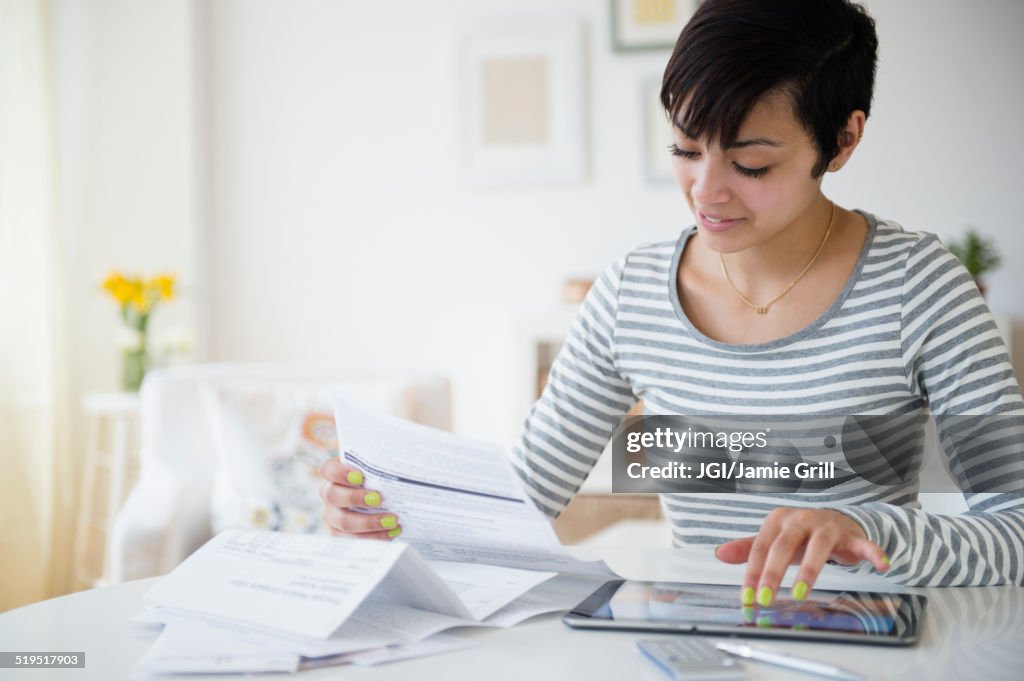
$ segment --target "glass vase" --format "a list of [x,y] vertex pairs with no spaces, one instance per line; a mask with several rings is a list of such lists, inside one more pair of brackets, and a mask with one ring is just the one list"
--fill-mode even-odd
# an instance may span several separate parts
[[122,351],[122,388],[128,392],[137,392],[140,388],[148,368],[148,360],[145,342],[140,347],[135,349],[126,349]]

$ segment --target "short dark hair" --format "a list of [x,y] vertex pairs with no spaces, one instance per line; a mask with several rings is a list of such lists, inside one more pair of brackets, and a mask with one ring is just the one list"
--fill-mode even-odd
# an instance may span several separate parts
[[811,176],[820,177],[838,151],[838,136],[852,111],[859,109],[869,115],[876,69],[878,41],[874,21],[863,7],[848,0],[704,0],[681,33],[665,71],[660,99],[672,122],[693,138],[719,142],[724,147],[732,144],[752,107],[764,96],[778,91],[789,95],[796,118],[807,129],[818,148],[819,157]]

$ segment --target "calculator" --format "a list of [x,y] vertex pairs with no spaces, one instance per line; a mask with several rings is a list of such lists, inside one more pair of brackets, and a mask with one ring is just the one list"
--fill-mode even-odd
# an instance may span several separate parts
[[743,667],[732,657],[718,650],[712,642],[700,638],[676,637],[677,638],[645,639],[637,641],[637,648],[653,663],[675,681],[729,681],[745,679],[746,673]]

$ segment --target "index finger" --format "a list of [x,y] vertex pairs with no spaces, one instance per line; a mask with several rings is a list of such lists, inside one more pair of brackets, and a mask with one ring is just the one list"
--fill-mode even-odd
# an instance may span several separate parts
[[358,487],[362,485],[364,480],[362,472],[356,468],[343,464],[339,459],[332,457],[323,464],[320,469],[321,476],[326,480],[336,484],[352,487]]

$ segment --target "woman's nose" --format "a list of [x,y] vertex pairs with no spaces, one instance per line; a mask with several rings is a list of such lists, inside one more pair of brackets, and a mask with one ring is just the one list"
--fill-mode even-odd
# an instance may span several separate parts
[[725,170],[712,163],[705,162],[699,164],[694,170],[694,175],[692,189],[693,198],[699,203],[705,205],[727,202],[730,198]]

